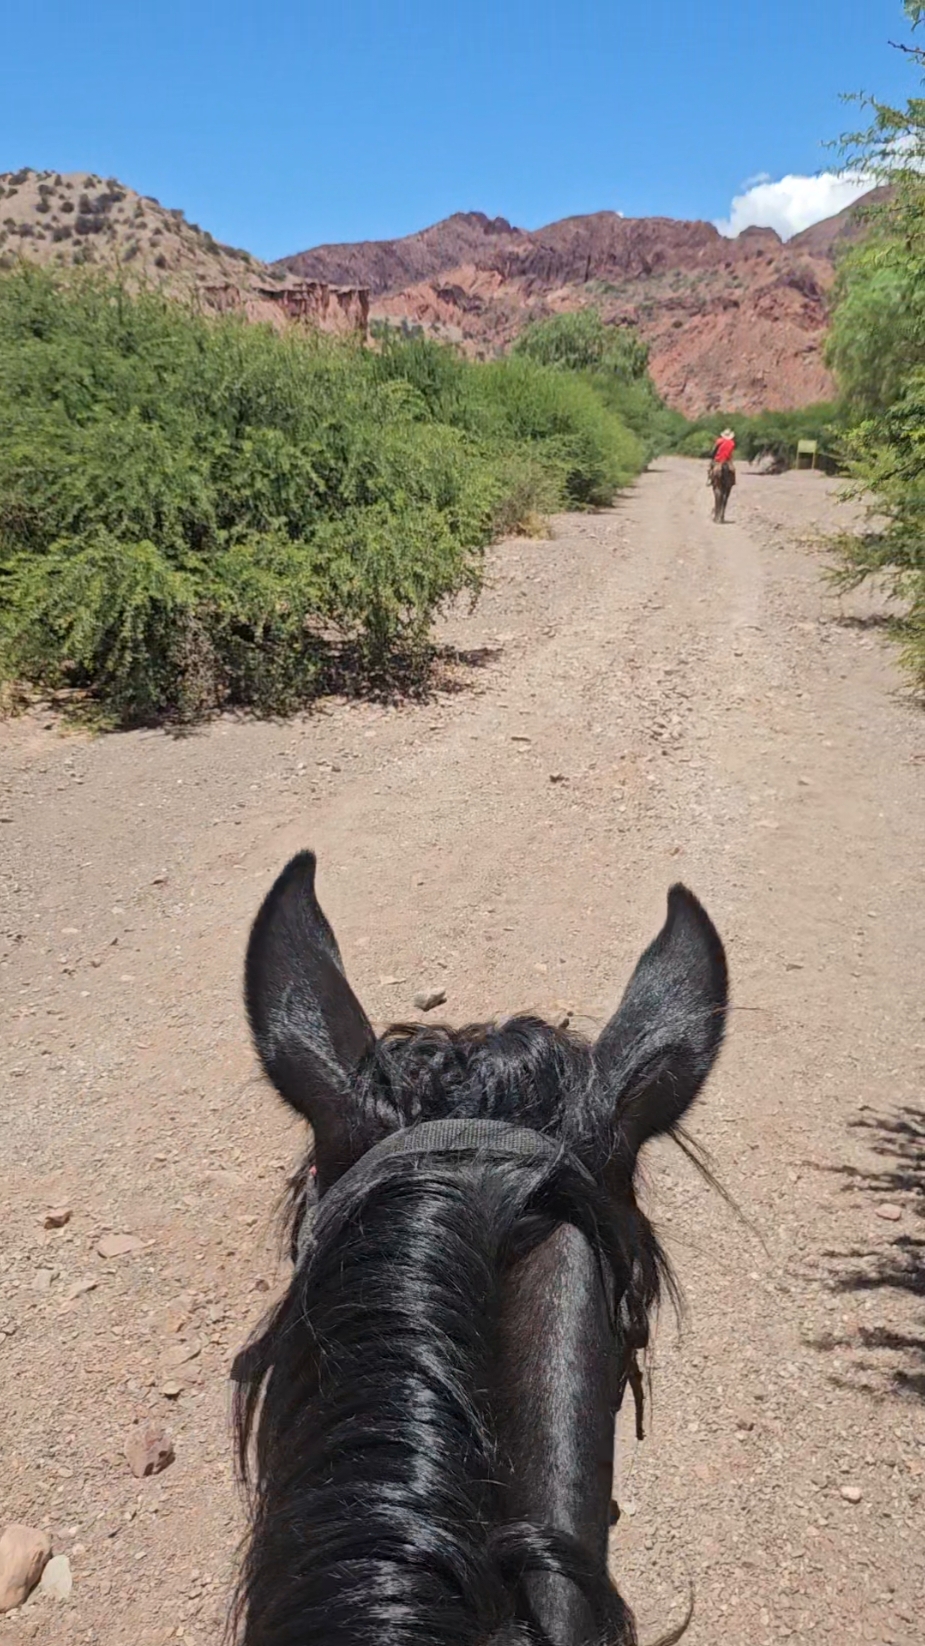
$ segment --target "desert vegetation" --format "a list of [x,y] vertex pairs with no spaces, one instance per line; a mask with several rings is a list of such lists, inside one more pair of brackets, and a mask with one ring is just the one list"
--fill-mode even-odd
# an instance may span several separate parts
[[[891,187],[868,211],[867,235],[845,258],[840,268],[828,351],[843,394],[847,423],[843,445],[845,460],[858,494],[872,498],[868,531],[838,540],[836,582],[848,588],[873,578],[899,599],[905,615],[896,623],[905,662],[917,687],[925,689],[925,98],[917,96],[898,109],[872,99],[864,101],[872,123],[843,140],[844,158]],[[906,14],[915,29],[925,20],[925,4],[906,0]],[[925,75],[925,50],[906,47],[907,53]]]
[[749,416],[738,412],[720,412],[685,422],[671,449],[681,455],[709,458],[718,430],[728,424],[735,429],[738,455],[744,460],[768,459],[779,469],[791,468],[796,464],[798,441],[813,440],[818,445],[817,465],[830,472],[836,472],[842,465],[842,444],[845,422],[843,408],[835,403],[824,403],[781,411],[767,411]]
[[187,222],[181,210],[164,208],[152,197],[142,197],[116,179],[83,172],[64,177],[59,173],[25,167],[14,173],[0,174],[0,202],[5,202],[0,218],[0,270],[13,268],[23,255],[31,261],[63,268],[91,264],[114,272],[128,261],[137,263],[133,273],[188,293],[195,283],[235,283],[250,291],[271,276],[271,271],[246,252],[219,243],[196,224]]
[[346,669],[353,681],[415,665],[425,655],[432,617],[450,596],[479,588],[483,549],[495,535],[527,526],[552,509],[606,504],[645,462],[644,443],[581,373],[563,372],[525,351],[508,360],[476,365],[431,342],[387,337],[375,351],[293,327],[283,334],[235,317],[207,318],[174,299],[89,270],[67,276],[23,262],[0,276],[0,664],[5,682],[66,692],[121,724],[164,715],[193,718],[225,703],[266,712],[288,712]]
[[621,419],[639,439],[648,458],[678,445],[689,427],[686,417],[668,407],[656,391],[649,375],[649,349],[633,326],[606,324],[596,308],[589,307],[537,321],[526,328],[514,345],[513,354],[579,378],[609,411]]

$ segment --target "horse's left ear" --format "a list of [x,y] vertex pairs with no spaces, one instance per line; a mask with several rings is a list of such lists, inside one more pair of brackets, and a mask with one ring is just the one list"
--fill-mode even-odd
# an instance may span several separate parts
[[368,1141],[359,1137],[351,1083],[361,1059],[374,1042],[372,1027],[348,983],[334,934],[318,903],[314,885],[316,861],[313,853],[303,852],[291,860],[270,890],[252,926],[245,965],[245,1003],[255,1043],[264,1070],[281,1094],[313,1127],[320,1185],[324,1189],[363,1153]]
[[722,1044],[728,995],[727,968],[723,946],[715,927],[693,894],[680,884],[669,891],[667,917],[664,927],[639,960],[619,1008],[597,1042],[594,1059],[612,1094],[620,1153],[633,1161],[646,1140],[677,1125],[697,1094],[714,1063]]

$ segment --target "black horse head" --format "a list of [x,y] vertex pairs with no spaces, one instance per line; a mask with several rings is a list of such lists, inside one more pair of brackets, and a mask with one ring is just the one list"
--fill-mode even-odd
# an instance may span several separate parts
[[549,1642],[561,1646],[634,1641],[633,1620],[606,1573],[615,1413],[665,1272],[657,1241],[633,1194],[636,1161],[646,1139],[676,1127],[700,1088],[721,1046],[727,996],[726,962],[718,934],[690,891],[672,887],[665,926],[641,958],[616,1013],[594,1046],[531,1017],[459,1030],[397,1026],[377,1040],[345,977],[336,941],[315,897],[315,858],[306,852],[288,864],[257,915],[246,959],[246,1001],[258,1052],[272,1083],[312,1125],[319,1208],[284,1300],[239,1363],[238,1432],[243,1467],[254,1439],[253,1520],[238,1601],[243,1646],[476,1646],[480,1643]]

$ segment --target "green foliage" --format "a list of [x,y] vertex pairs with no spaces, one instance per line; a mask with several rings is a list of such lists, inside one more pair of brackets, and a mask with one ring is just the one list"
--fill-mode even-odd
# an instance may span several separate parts
[[[918,96],[899,109],[872,99],[861,99],[873,117],[870,126],[841,140],[845,159],[890,187],[871,209],[867,239],[848,253],[839,272],[829,357],[839,379],[851,424],[844,441],[845,456],[858,494],[872,497],[869,529],[861,535],[839,540],[836,579],[843,586],[854,586],[869,578],[877,579],[905,603],[906,616],[900,625],[904,642],[903,657],[917,686],[925,689],[925,97]],[[907,0],[904,9],[914,29],[925,19],[925,5]],[[925,72],[925,51],[906,47],[910,60]]]
[[673,449],[689,425],[684,415],[668,407],[658,394],[648,374],[628,381],[612,374],[592,373],[587,379],[605,406],[626,424],[636,436],[648,461],[659,454]]
[[611,502],[616,489],[628,483],[644,464],[644,453],[626,424],[608,410],[582,377],[544,366],[516,352],[502,360],[473,366],[449,348],[413,335],[407,338],[394,333],[385,335],[375,371],[383,380],[404,382],[420,399],[421,415],[458,428],[478,442],[486,464],[512,477],[512,461],[526,459],[537,492],[529,508],[601,506]]
[[111,279],[85,274],[68,280],[26,264],[0,277],[0,673],[45,687],[79,686],[122,723],[166,714],[192,718],[226,702],[286,713],[346,665],[376,673],[423,655],[433,615],[451,595],[479,587],[482,550],[498,531],[515,529],[556,507],[607,504],[644,460],[639,441],[583,380],[522,358],[477,366],[432,343],[386,339],[380,352],[294,328],[283,334],[233,318],[208,319],[153,291],[131,291]]
[[793,467],[796,461],[798,440],[815,440],[819,447],[817,466],[832,469],[838,465],[842,424],[839,408],[826,402],[784,411],[768,411],[749,416],[738,413],[716,413],[687,423],[673,449],[680,454],[705,459],[709,458],[718,435],[727,425],[735,430],[737,454],[744,461],[770,457],[779,468]]
[[647,373],[649,350],[632,327],[606,324],[597,309],[586,308],[537,321],[528,326],[514,345],[514,351],[542,364],[572,371],[589,371],[616,377],[627,382],[642,378]]
[[688,426],[683,416],[667,407],[658,394],[648,374],[649,349],[632,326],[606,323],[594,307],[539,320],[528,326],[515,345],[513,353],[558,370],[579,374],[608,412],[623,422],[638,439],[645,461],[675,445]]
[[498,448],[510,451],[524,444],[535,456],[560,493],[566,507],[607,506],[612,500],[616,490],[630,481],[644,464],[644,452],[632,432],[603,403],[585,379],[537,365],[530,359],[514,356],[481,366],[472,380],[466,419],[470,428],[475,421]]
[[836,374],[847,413],[861,416],[885,411],[897,397],[910,364],[925,363],[925,296],[915,278],[914,261],[902,244],[875,232],[872,238],[847,254],[841,265],[836,287],[834,312],[827,347],[827,361]]

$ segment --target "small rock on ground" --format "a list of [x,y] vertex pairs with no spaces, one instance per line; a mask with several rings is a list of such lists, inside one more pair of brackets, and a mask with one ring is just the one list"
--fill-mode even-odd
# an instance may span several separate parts
[[64,1555],[58,1555],[49,1560],[43,1572],[40,1584],[41,1591],[52,1598],[60,1601],[67,1600],[71,1595],[73,1583],[69,1558]]
[[172,1441],[166,1431],[157,1424],[147,1423],[138,1427],[129,1437],[125,1446],[125,1454],[133,1474],[139,1479],[162,1472],[175,1460],[175,1453]]
[[446,1002],[447,996],[446,991],[441,989],[418,991],[413,998],[413,1003],[416,1009],[427,1012]]
[[22,1524],[11,1524],[0,1537],[0,1614],[22,1604],[39,1581],[52,1552],[52,1541],[47,1532]]
[[72,1214],[70,1208],[65,1207],[51,1208],[44,1214],[43,1225],[46,1230],[53,1230],[62,1228],[70,1221]]
[[103,1236],[97,1244],[97,1251],[99,1256],[105,1258],[113,1258],[134,1253],[143,1249],[144,1243],[139,1236],[128,1234],[112,1234]]

